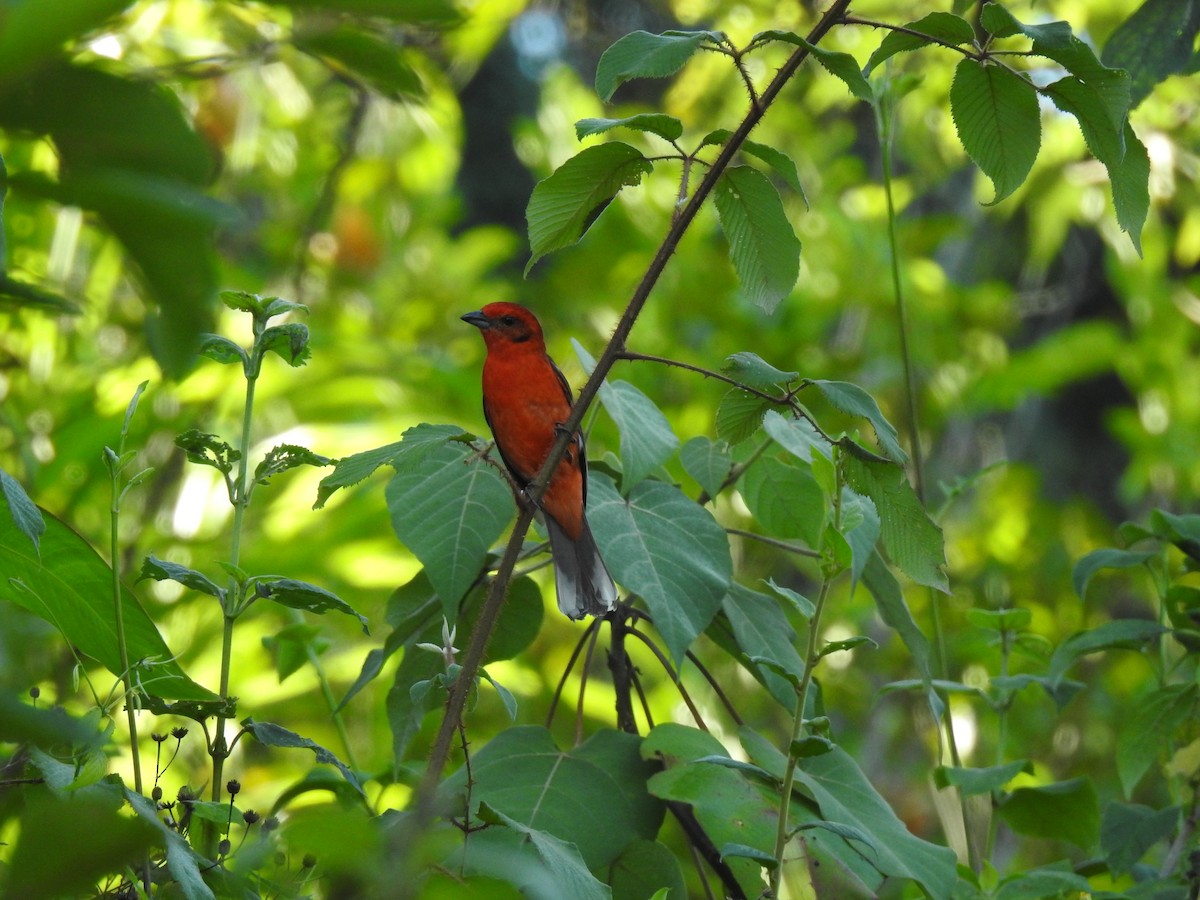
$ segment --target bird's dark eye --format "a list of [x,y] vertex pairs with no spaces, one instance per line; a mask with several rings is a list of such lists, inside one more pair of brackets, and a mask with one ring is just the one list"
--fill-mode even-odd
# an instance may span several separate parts
[[507,315],[501,318],[501,323],[504,325],[509,327],[514,326],[518,324],[518,320],[515,316],[511,315]]

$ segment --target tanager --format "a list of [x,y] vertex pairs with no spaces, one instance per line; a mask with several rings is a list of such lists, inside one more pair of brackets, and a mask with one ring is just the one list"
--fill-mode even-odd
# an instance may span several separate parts
[[[547,353],[541,327],[533,312],[514,303],[498,302],[461,316],[462,320],[480,329],[487,349],[482,375],[483,410],[501,457],[516,482],[523,490],[538,475],[569,416],[573,398],[565,378]],[[573,620],[587,615],[600,616],[614,608],[618,594],[599,552],[586,518],[587,468],[584,436],[577,431],[554,471],[540,502],[555,567],[558,607]]]

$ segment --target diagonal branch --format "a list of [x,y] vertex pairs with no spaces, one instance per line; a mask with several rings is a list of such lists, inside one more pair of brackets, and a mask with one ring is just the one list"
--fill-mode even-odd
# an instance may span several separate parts
[[[525,491],[531,502],[520,512],[502,560],[472,634],[472,639],[462,662],[462,670],[450,690],[445,714],[432,748],[428,765],[417,793],[417,828],[432,821],[436,813],[435,792],[448,759],[452,738],[460,722],[470,688],[478,672],[486,644],[498,618],[524,537],[531,523],[533,506],[540,501],[547,484],[603,381],[626,347],[626,342],[650,294],[682,238],[720,178],[765,113],[811,52],[801,45],[788,57],[722,148],[719,154],[670,228],[632,296],[610,340],[578,398],[538,476]],[[845,15],[851,0],[835,0],[807,36],[807,44],[816,46]]]

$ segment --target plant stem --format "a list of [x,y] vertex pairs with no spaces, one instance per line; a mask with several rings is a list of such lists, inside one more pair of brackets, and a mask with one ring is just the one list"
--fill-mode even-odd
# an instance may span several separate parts
[[130,737],[135,792],[142,793],[143,789],[136,714],[132,699],[133,687],[123,615],[123,601],[120,582],[118,537],[119,509],[117,476],[114,474],[114,497],[111,509],[111,541],[112,579],[116,624],[122,679],[125,694],[124,698]]
[[[261,356],[257,348],[252,353],[251,362],[245,373],[247,383],[239,445],[240,454],[233,494],[234,511],[229,562],[235,569],[239,565],[241,540],[245,511],[248,504],[247,476],[254,398]],[[231,573],[224,603],[224,620],[220,677],[220,698],[223,703],[228,700],[234,624],[239,613],[240,587],[239,579]],[[212,802],[221,802],[224,763],[229,753],[225,735],[226,717],[222,714],[217,717],[211,753],[213,763]],[[263,326],[256,321],[254,327],[256,343]]]

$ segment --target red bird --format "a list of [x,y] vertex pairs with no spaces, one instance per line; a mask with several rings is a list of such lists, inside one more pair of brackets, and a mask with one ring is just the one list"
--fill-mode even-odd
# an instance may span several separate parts
[[[547,354],[540,325],[533,313],[518,304],[499,302],[460,317],[481,330],[487,349],[482,378],[484,413],[504,463],[522,489],[532,482],[542,467],[570,413],[573,397],[565,378]],[[558,608],[571,619],[602,615],[616,606],[616,589],[597,548],[586,519],[587,466],[584,437],[578,431],[555,470],[540,502],[555,564]]]

